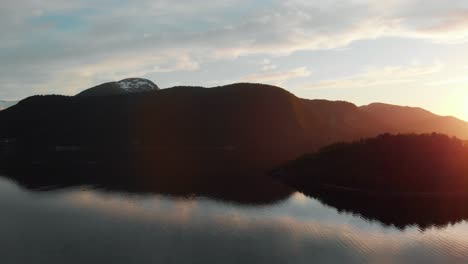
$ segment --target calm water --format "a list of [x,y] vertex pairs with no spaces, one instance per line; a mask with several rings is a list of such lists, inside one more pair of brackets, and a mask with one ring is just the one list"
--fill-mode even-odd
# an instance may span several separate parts
[[221,202],[203,198],[187,199],[175,198],[159,195],[140,195],[109,192],[83,187],[41,192],[25,190],[8,180],[0,178],[0,262],[4,264],[29,263],[468,263],[468,223],[464,221],[438,228],[433,227],[422,230],[416,227],[409,226],[402,230],[382,225],[378,222],[366,220],[352,214],[340,213],[335,209],[324,205],[299,193],[295,193],[287,199],[272,205],[252,206]]

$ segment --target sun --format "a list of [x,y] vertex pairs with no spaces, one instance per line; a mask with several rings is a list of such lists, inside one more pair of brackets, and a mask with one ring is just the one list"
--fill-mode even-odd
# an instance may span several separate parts
[[468,97],[466,98],[465,99],[463,105],[461,107],[462,110],[461,111],[459,118],[465,120],[463,121],[468,121]]
[[468,122],[468,88],[461,91],[458,89],[454,89],[455,91],[448,92],[438,100],[439,102],[438,107],[436,106],[434,110],[435,113],[443,116],[448,115],[461,119]]
[[468,121],[468,93],[464,94],[460,94],[458,98],[453,98],[452,100],[454,116],[461,119],[465,121]]

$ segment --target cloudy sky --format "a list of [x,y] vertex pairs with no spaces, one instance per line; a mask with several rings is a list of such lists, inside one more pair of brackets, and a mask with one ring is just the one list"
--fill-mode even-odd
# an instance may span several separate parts
[[290,0],[228,0],[206,1],[166,0],[0,0],[0,100],[16,100],[35,94],[53,93],[71,95],[99,83],[131,77],[144,77],[152,80],[161,87],[187,84],[192,85],[214,86],[242,81],[267,83],[281,86],[301,97],[351,101],[359,105],[377,101],[405,105],[421,106],[437,113],[454,115],[468,120],[468,13],[468,1],[417,0],[332,0],[328,1]]

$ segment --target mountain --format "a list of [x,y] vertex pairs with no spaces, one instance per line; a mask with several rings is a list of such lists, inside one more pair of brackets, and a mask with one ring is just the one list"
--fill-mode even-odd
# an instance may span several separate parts
[[134,93],[110,96],[34,96],[23,100],[19,104],[0,113],[0,138],[4,139],[0,152],[0,171],[23,185],[33,187],[82,184],[98,185],[107,188],[122,187],[138,189],[144,188],[154,191],[177,195],[191,195],[196,194],[242,202],[265,202],[287,197],[291,190],[272,180],[264,171],[299,155],[308,149],[303,132],[296,118],[295,104],[300,101],[291,93],[273,86],[248,84],[236,84],[212,89],[197,87],[177,87],[161,90],[155,93]]
[[33,96],[21,101],[16,105],[0,113],[0,138],[21,138],[35,144],[50,145],[92,145],[109,146],[138,144],[148,146],[164,146],[173,148],[201,148],[232,149],[245,151],[247,156],[256,159],[264,159],[266,163],[274,163],[283,162],[337,141],[345,141],[374,136],[387,132],[438,132],[456,136],[463,139],[468,139],[468,124],[452,117],[440,117],[422,109],[379,104],[358,107],[350,102],[301,99],[281,88],[263,84],[241,83],[211,88],[181,86],[159,90],[155,84],[149,80],[133,78],[104,84],[88,89],[75,96]]
[[373,136],[389,129],[382,122],[368,113],[360,110],[360,108],[353,104],[348,102],[342,101],[314,100],[298,99],[303,109],[298,113],[298,117],[306,131],[308,138],[317,149],[325,145],[340,141],[349,141],[357,138]]
[[18,103],[17,101],[0,101],[0,111],[12,106]]
[[464,139],[468,139],[468,123],[456,118],[449,116],[439,116],[421,108],[413,107],[401,106],[379,103],[375,103],[360,107],[361,110],[367,113],[374,118],[381,121],[389,130],[385,132],[402,133],[426,133],[437,132],[454,136]]
[[80,92],[77,96],[103,96],[123,94],[155,91],[159,90],[159,87],[151,81],[146,79],[138,78],[129,78],[114,82],[110,82],[102,84],[96,86]]
[[[281,197],[290,192],[271,180],[267,172],[277,166],[337,141],[348,141],[394,131],[399,129],[403,132],[408,131],[408,122],[390,122],[374,108],[364,109],[348,102],[302,99],[279,87],[260,84],[240,83],[210,88],[182,86],[159,90],[146,81],[138,80],[130,82],[122,81],[103,84],[86,90],[75,96],[33,96],[20,101],[17,105],[0,112],[0,172],[26,185],[34,186],[64,184],[91,184],[142,187],[173,194],[174,186],[186,186],[176,194],[190,195],[194,193],[226,198],[239,201],[238,190],[258,194],[242,200],[265,201]],[[445,127],[436,127],[430,120],[441,122],[436,116],[431,114],[434,119],[425,119],[428,129],[434,128],[435,132],[460,123],[452,118],[442,118]],[[467,139],[468,135],[455,127],[452,131],[462,138]],[[30,175],[42,175],[35,178]]]
[[161,90],[156,93],[131,93],[120,96],[84,96],[80,94],[74,97],[60,96],[33,96],[22,101],[16,106],[0,113],[0,121],[4,125],[0,132],[0,138],[20,138],[36,145],[62,145],[123,146],[137,144],[147,146],[156,146],[173,150],[192,149],[223,149],[246,153],[246,159],[264,160],[265,163],[280,162],[294,157],[315,146],[320,141],[328,138],[319,130],[315,130],[313,124],[323,122],[311,112],[304,109],[304,101],[284,90],[273,86],[243,83],[209,89],[198,87],[176,87]]

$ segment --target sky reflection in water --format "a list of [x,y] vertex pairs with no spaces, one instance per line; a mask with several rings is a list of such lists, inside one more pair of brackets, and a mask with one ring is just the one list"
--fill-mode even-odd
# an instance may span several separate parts
[[0,220],[0,253],[3,263],[207,263],[308,263],[312,261],[327,263],[466,263],[468,259],[468,224],[464,221],[441,229],[431,228],[421,231],[414,227],[408,227],[404,230],[384,226],[376,222],[370,222],[353,215],[338,213],[336,209],[322,205],[317,201],[296,193],[286,200],[273,205],[249,206],[215,201],[205,198],[187,200],[156,195],[143,196],[105,192],[88,188],[76,188],[45,192],[32,192],[24,190],[3,178],[0,182],[0,209],[2,213]]

